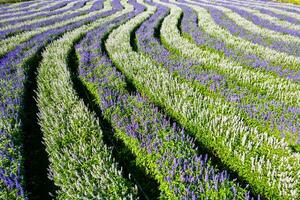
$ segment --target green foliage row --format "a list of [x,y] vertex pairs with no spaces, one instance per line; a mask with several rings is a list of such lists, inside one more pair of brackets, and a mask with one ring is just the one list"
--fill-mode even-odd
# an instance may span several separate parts
[[[198,140],[212,150],[229,167],[250,183],[257,193],[260,193],[271,199],[286,199],[293,198],[297,195],[299,188],[298,173],[299,175],[299,154],[294,154],[288,149],[287,144],[277,139],[246,125],[240,116],[233,110],[222,102],[203,94],[203,92],[189,83],[171,75],[167,70],[157,65],[148,57],[133,51],[130,45],[130,31],[134,28],[134,24],[126,24],[126,27],[121,27],[112,33],[109,37],[106,43],[106,47],[112,59],[117,65],[120,70],[133,82],[140,92],[147,95],[153,101],[164,108],[168,114],[177,119],[182,125],[193,133]],[[174,38],[179,37],[177,32],[169,29],[175,28],[181,11],[170,5],[165,4],[171,8],[171,14],[164,20],[161,31],[167,38],[173,40],[172,45],[182,48],[181,53],[184,48],[192,54],[195,54],[190,49],[175,41]],[[139,24],[138,20],[143,20],[135,18]]]
[[[71,80],[71,75],[68,70],[67,59],[74,42],[78,41],[86,32],[102,24],[103,22],[119,15],[119,13],[96,21],[91,24],[86,25],[67,33],[60,39],[52,43],[46,50],[43,55],[43,59],[38,74],[38,95],[39,121],[44,137],[47,152],[49,156],[50,164],[50,175],[58,189],[57,194],[57,199],[137,199],[137,188],[130,182],[123,177],[122,173],[114,160],[111,156],[111,151],[107,148],[102,139],[103,135],[98,120],[93,113],[91,113],[77,95]],[[131,7],[126,6],[125,12],[131,9]]]

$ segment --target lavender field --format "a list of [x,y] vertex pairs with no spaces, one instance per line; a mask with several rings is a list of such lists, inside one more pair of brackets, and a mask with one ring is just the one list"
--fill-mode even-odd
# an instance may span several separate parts
[[218,200],[225,199],[244,200],[300,200],[300,6],[263,0],[54,0],[37,0],[18,3],[0,5],[0,199],[76,199],[81,200],[104,199],[119,200],[123,199]]

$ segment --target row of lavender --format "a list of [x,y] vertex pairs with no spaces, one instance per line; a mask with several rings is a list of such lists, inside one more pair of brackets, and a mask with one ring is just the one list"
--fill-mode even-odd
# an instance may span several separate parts
[[[91,5],[83,12],[77,12],[72,9],[79,9],[85,5],[86,1],[78,1],[70,11],[76,13],[77,18],[72,18],[76,15],[66,15],[65,18],[58,18],[53,21],[44,29],[38,32],[34,32],[27,38],[23,41],[16,41],[18,44],[2,54],[0,62],[1,85],[0,94],[0,114],[1,146],[0,150],[1,154],[0,165],[1,166],[0,179],[1,190],[0,195],[1,199],[27,199],[25,188],[26,184],[24,180],[23,156],[22,144],[23,140],[22,123],[23,99],[25,85],[33,81],[28,79],[30,68],[34,68],[37,66],[31,66],[33,60],[38,58],[37,54],[40,54],[41,50],[45,48],[48,44],[58,38],[66,32],[78,28],[102,18],[108,16],[121,10],[122,6],[118,1],[114,1],[112,6],[110,1],[95,1],[87,2]],[[59,9],[61,6],[52,7],[50,0],[48,9]],[[32,26],[27,26],[27,29],[34,30],[36,25]],[[16,36],[3,36],[9,39]],[[60,23],[67,21],[62,27]],[[47,9],[44,2],[43,9]],[[109,156],[109,153],[105,153],[103,154]],[[65,5],[70,2],[67,0]],[[56,2],[57,5],[62,2]]]
[[[272,50],[272,45],[265,47],[261,45],[246,42],[238,36],[227,34],[228,41],[221,35],[227,31],[215,24],[204,11],[210,9],[212,15],[221,11],[215,8],[217,3],[182,1],[162,1],[157,3],[155,7],[165,6],[170,8],[171,14],[164,18],[161,27],[158,21],[152,19],[151,23],[142,24],[141,28],[136,32],[138,49],[142,53],[132,50],[130,36],[137,26],[143,22],[141,18],[129,22],[112,33],[108,39],[106,47],[112,60],[117,66],[137,88],[140,92],[147,95],[151,100],[165,109],[167,113],[176,119],[186,128],[202,143],[214,152],[229,168],[238,173],[240,177],[250,183],[254,191],[270,199],[296,199],[299,194],[299,154],[293,151],[299,149],[299,115],[297,111],[299,106],[298,83],[264,69],[260,64],[254,68],[249,60],[237,59],[246,50],[241,47],[255,47],[255,53],[264,59],[270,59],[272,64],[284,64],[298,72],[298,57],[279,53],[279,49]],[[275,57],[270,57],[269,52],[274,52],[278,58],[284,56],[289,58],[276,61]],[[262,113],[249,112],[257,105]],[[221,52],[223,49],[233,52],[233,56]],[[218,35],[213,35],[215,27],[222,32]],[[238,49],[231,44],[245,43]],[[217,15],[215,19],[225,20]],[[282,35],[278,34],[278,38],[285,39]],[[181,30],[176,26],[181,24]],[[292,38],[297,42],[297,38]]]
[[[276,98],[266,90],[257,89],[252,87],[252,84],[241,84],[238,78],[234,79],[218,69],[208,65],[195,59],[188,59],[171,53],[163,46],[159,42],[159,38],[154,37],[155,33],[150,34],[149,28],[155,29],[155,25],[150,27],[144,27],[143,31],[137,32],[137,36],[141,50],[148,54],[150,54],[155,61],[168,67],[172,73],[176,73],[190,81],[194,81],[195,83],[206,87],[208,91],[212,91],[227,102],[234,104],[234,106],[240,109],[246,119],[258,126],[264,131],[268,131],[272,135],[284,138],[290,145],[297,149],[299,148],[300,135],[299,128],[299,108],[280,101],[275,101]],[[226,46],[225,41],[210,35],[202,29],[198,28],[196,13],[189,7],[185,5],[179,5],[183,10],[183,16],[181,26],[182,34],[193,42],[194,41],[203,49],[208,50],[213,54],[221,55],[221,57],[229,58],[245,66],[258,68],[265,67],[259,61],[246,59],[248,57],[255,59],[255,55],[247,55],[247,57],[243,57],[240,52],[235,52]],[[210,12],[213,14],[219,13],[217,9]],[[224,17],[216,18],[218,20],[224,19]]]
[[43,59],[38,74],[38,94],[39,120],[44,136],[47,151],[50,161],[50,169],[55,185],[58,186],[57,199],[137,199],[137,189],[131,181],[123,176],[122,171],[111,155],[111,150],[104,144],[102,132],[97,117],[87,109],[82,100],[79,99],[72,85],[71,74],[68,70],[67,58],[75,42],[79,40],[89,31],[110,23],[115,19],[131,13],[134,8],[132,2],[118,1],[113,1],[111,10],[107,11],[105,17],[96,19],[88,25],[84,25],[76,29],[65,34],[63,37],[49,45],[43,55]]
[[[237,182],[231,179],[226,171],[219,171],[215,166],[211,164],[206,155],[198,155],[193,139],[184,133],[184,129],[180,128],[175,124],[171,126],[169,120],[163,115],[148,101],[146,97],[138,93],[130,95],[126,90],[126,85],[125,78],[114,69],[108,57],[102,51],[103,49],[101,40],[108,31],[122,23],[128,18],[131,18],[143,11],[145,7],[135,3],[136,10],[133,13],[117,18],[103,25],[99,28],[87,34],[86,38],[77,47],[80,58],[81,56],[80,70],[83,81],[95,96],[99,98],[98,102],[106,119],[110,121],[116,133],[116,137],[122,140],[131,150],[137,157],[136,162],[157,180],[160,184],[161,198],[167,198],[171,199],[178,198],[188,199],[211,198],[233,198],[250,199],[250,195],[248,191],[239,186]],[[159,11],[151,19],[157,20],[162,17]],[[48,101],[40,103],[41,110],[44,110]],[[51,144],[48,151],[51,152],[55,144]],[[53,140],[53,136],[48,135],[44,138]],[[40,91],[41,95],[41,99],[45,98],[44,92]],[[56,160],[52,165],[59,165],[60,161]],[[46,80],[41,80],[41,85],[45,84]],[[47,91],[51,89],[47,88],[43,89]],[[46,121],[43,126],[47,126]],[[51,61],[45,61],[45,64]],[[44,122],[47,118],[47,113],[46,116]]]
[[[299,125],[299,107],[295,104],[290,104],[278,99],[268,90],[253,89],[252,85],[241,84],[238,79],[230,80],[229,76],[217,70],[211,70],[209,74],[204,73],[206,77],[213,76],[221,77],[219,80],[211,80],[208,78],[201,79],[200,81],[215,92],[218,93],[228,101],[232,103],[237,107],[240,108],[245,118],[249,118],[250,123],[254,123],[258,126],[261,124],[264,128],[264,130],[270,132],[271,135],[276,135],[280,138],[284,138],[286,142],[287,142],[296,149],[299,149],[300,136]],[[246,67],[260,70],[264,67],[268,71],[275,71],[281,74],[286,72],[291,73],[288,69],[280,70],[279,68],[275,68],[275,64],[267,61],[265,58],[260,58],[255,54],[244,53],[241,49],[237,51],[228,45],[227,45],[225,41],[208,34],[204,31],[199,31],[195,20],[197,17],[195,12],[186,6],[182,5],[185,15],[184,13],[183,21],[187,23],[182,27],[183,34],[187,34],[189,36],[199,45],[203,48],[207,48],[214,53],[223,54],[223,57],[228,57]],[[210,11],[218,23],[231,28],[231,30],[235,30],[240,33],[243,32],[245,37],[257,37],[250,32],[246,32],[232,21],[222,15],[219,10],[212,10]],[[293,76],[287,76],[288,79],[292,79],[298,82],[297,79],[298,70],[294,70],[296,74]],[[269,40],[269,44],[272,48],[273,45]],[[277,45],[277,47],[282,47],[283,45]],[[261,38],[260,41],[266,41]],[[281,41],[275,41],[278,43]]]
[[[99,80],[101,84],[101,80],[97,79],[97,83]],[[110,95],[109,97],[110,99],[112,95]],[[93,54],[94,56],[98,54]],[[117,94],[115,94],[112,96],[116,95],[117,97]],[[147,166],[147,165],[148,164],[144,165]],[[196,194],[195,197],[197,197]],[[150,46],[152,45],[147,45]],[[93,86],[92,88],[94,88]],[[128,112],[130,112],[129,110]],[[119,137],[121,137],[120,135]],[[128,144],[130,144],[129,142]],[[101,74],[101,73],[100,72],[100,74]],[[126,99],[126,98],[125,97],[125,99]],[[128,131],[128,130],[127,129],[127,131]],[[125,139],[124,138],[124,140],[125,140]],[[229,196],[229,195],[228,194],[228,196]]]
[[[111,123],[115,133],[115,137],[121,139],[129,148],[136,157],[136,162],[158,181],[161,193],[159,198],[174,199],[201,199],[205,198],[212,199],[214,198],[219,199],[227,198],[232,199],[251,199],[249,191],[244,189],[235,181],[230,178],[227,171],[220,170],[211,163],[207,155],[199,155],[193,138],[186,134],[184,129],[179,126],[175,123],[171,124],[169,119],[161,113],[157,107],[150,103],[148,98],[137,92],[130,92],[126,89],[127,85],[125,78],[120,72],[118,72],[105,52],[102,41],[106,33],[122,22],[121,18],[111,23],[101,27],[89,33],[76,47],[78,55],[80,60],[79,71],[80,78],[93,95],[95,96],[105,118]],[[162,19],[168,10],[159,7],[155,14],[150,17],[143,25],[155,21]],[[143,10],[144,6],[136,4],[141,7],[135,11]],[[131,18],[132,14],[127,17]]]
[[[293,103],[292,101],[275,96],[279,93],[286,95],[298,89],[297,83],[285,82],[293,84],[287,89],[279,87],[277,92],[272,89],[260,87],[253,87],[253,84],[248,84],[240,77],[231,75],[232,71],[227,72],[220,69],[218,58],[224,59],[228,58],[235,63],[249,70],[267,74],[264,69],[268,72],[271,71],[269,78],[277,78],[277,73],[287,79],[291,79],[297,82],[299,70],[297,70],[299,65],[294,63],[296,69],[292,71],[288,69],[290,63],[284,62],[278,67],[276,67],[276,61],[268,62],[269,55],[259,58],[261,56],[257,51],[249,55],[248,51],[241,48],[235,48],[233,43],[226,41],[226,37],[221,37],[221,34],[226,36],[226,27],[243,34],[230,37],[235,40],[243,42],[239,37],[256,38],[260,36],[254,34],[249,31],[244,31],[243,27],[239,26],[225,15],[219,10],[211,7],[207,4],[196,4],[192,2],[190,7],[183,4],[176,4],[183,9],[183,16],[181,28],[183,36],[194,42],[202,49],[208,52],[216,57],[211,56],[215,66],[209,66],[209,60],[185,67],[176,70],[190,80],[196,80],[196,85],[198,81],[208,89],[218,94],[218,98],[224,98],[226,102],[230,102],[241,111],[246,121],[259,127],[264,131],[278,138],[283,138],[294,150],[299,151],[299,112],[298,97],[294,98]],[[216,26],[203,10],[208,9],[214,20],[218,24],[222,27]],[[264,39],[268,41],[269,49],[274,47],[272,40]],[[276,47],[281,47],[285,44],[277,45],[283,41],[277,40]],[[211,30],[222,32],[215,36]],[[262,37],[258,41],[265,41]],[[176,48],[168,48],[176,51]],[[280,80],[283,82],[286,80],[281,78]],[[295,46],[294,49],[300,48]],[[261,80],[265,82],[268,80]]]
[[[22,171],[22,140],[21,123],[22,99],[28,66],[29,61],[48,44],[66,32],[75,29],[49,47],[39,72],[39,97],[40,121],[50,161],[51,177],[59,188],[58,194],[60,198],[131,198],[137,198],[134,186],[124,178],[102,141],[102,134],[96,118],[80,101],[73,90],[65,61],[72,45],[90,30],[86,37],[76,48],[80,61],[80,76],[88,89],[94,94],[105,118],[110,122],[115,132],[115,137],[123,141],[136,157],[135,162],[158,181],[162,198],[177,199],[214,199],[227,198],[250,199],[250,193],[229,176],[227,171],[218,169],[206,155],[199,155],[193,137],[214,153],[220,160],[250,185],[255,193],[271,199],[278,198],[284,199],[297,198],[299,191],[299,154],[292,151],[299,151],[300,134],[299,111],[299,30],[298,23],[300,8],[266,3],[250,1],[245,5],[239,1],[179,1],[143,2],[128,1],[135,9],[131,12],[118,14],[123,7],[115,0],[110,11],[110,6],[103,6],[103,1],[49,1],[47,6],[39,2],[17,6],[0,8],[0,44],[4,47],[0,50],[1,80],[0,90],[1,116],[1,169],[1,198],[25,198]],[[132,52],[130,34],[141,24],[136,32],[138,53]],[[174,117],[182,125],[170,124],[168,119],[153,103],[163,107],[168,115]],[[102,38],[127,20],[109,38],[106,44],[109,56],[104,52]],[[128,93],[124,75],[136,86],[138,92]],[[177,29],[181,40],[173,40],[177,33],[169,34],[168,26]],[[169,21],[163,19],[174,9],[178,14],[170,14]],[[124,74],[117,72],[109,57]],[[114,16],[105,21],[97,20],[110,15]],[[200,104],[195,100],[203,98],[204,102]],[[98,172],[106,176],[90,175]],[[241,162],[245,166],[239,166],[236,162]],[[187,135],[186,128],[193,136]],[[161,21],[166,21],[160,29]],[[239,67],[244,70],[235,72]],[[83,114],[74,113],[74,109]],[[102,168],[98,163],[105,163]]]

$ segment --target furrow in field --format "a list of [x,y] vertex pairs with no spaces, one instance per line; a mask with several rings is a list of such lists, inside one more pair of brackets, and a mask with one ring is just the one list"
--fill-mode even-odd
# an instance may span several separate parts
[[20,134],[22,138],[21,153],[22,151],[22,173],[20,174],[24,176],[24,185],[25,195],[27,199],[38,199],[49,200],[54,198],[56,189],[54,185],[53,181],[48,178],[48,171],[49,163],[47,153],[46,153],[44,144],[42,142],[42,135],[37,119],[37,113],[38,111],[36,103],[36,92],[35,92],[37,88],[36,77],[38,66],[42,59],[41,53],[43,49],[36,50],[28,59],[25,58],[22,66],[24,69],[25,77],[26,77],[23,85],[21,103],[21,109],[19,117],[21,122],[20,130]]

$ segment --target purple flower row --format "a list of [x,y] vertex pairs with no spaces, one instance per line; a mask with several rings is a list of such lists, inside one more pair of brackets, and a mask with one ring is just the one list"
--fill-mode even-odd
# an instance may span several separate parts
[[241,9],[235,6],[224,4],[221,5],[227,8],[228,8],[237,13],[246,19],[250,20],[252,22],[257,25],[274,31],[286,34],[292,35],[298,37],[300,37],[300,33],[299,31],[283,27],[279,25],[277,25],[270,21],[266,19],[263,19],[251,13]]
[[[22,25],[24,26],[9,29],[0,31],[0,39],[4,39],[10,35],[14,33],[16,33],[24,31],[28,31],[45,26],[47,26],[66,20],[71,19],[78,16],[87,14],[90,12],[96,11],[97,9],[97,7],[93,7],[90,9],[79,11],[76,10],[84,6],[88,1],[89,0],[85,0],[70,9],[68,10],[71,11],[72,11],[77,11],[73,13],[62,16],[58,16],[52,19],[46,19],[32,24],[26,25]],[[94,3],[97,4],[98,0]]]
[[[25,66],[23,66],[25,61],[31,58],[41,49],[49,43],[64,33],[64,32],[72,30],[81,26],[84,24],[92,22],[99,18],[110,15],[122,9],[122,6],[118,0],[113,0],[114,7],[112,10],[103,12],[96,15],[60,28],[52,29],[40,34],[21,44],[16,48],[5,55],[0,61],[0,116],[1,122],[3,122],[5,126],[0,128],[1,132],[0,167],[0,178],[3,182],[2,192],[5,191],[16,191],[16,196],[24,197],[24,189],[20,186],[22,183],[22,174],[20,173],[21,161],[20,153],[22,146],[15,147],[15,140],[20,137],[20,112],[22,108],[22,95],[24,88],[24,81],[26,80],[25,73]],[[103,4],[103,0],[98,2],[99,3]]]
[[[161,43],[159,38],[154,37],[154,31],[157,25],[157,21],[153,20],[149,20],[140,27],[136,33],[140,50],[151,56],[153,60],[161,64],[169,70],[172,74],[186,79],[205,88],[212,93],[216,93],[234,106],[242,111],[243,116],[247,118],[249,123],[254,122],[259,125],[263,124],[262,128],[265,130],[269,126],[268,132],[284,138],[290,143],[295,145],[300,144],[300,117],[299,108],[292,107],[270,99],[267,95],[260,93],[249,85],[240,84],[237,79],[231,79],[225,74],[221,74],[216,68],[212,68],[182,57],[169,52]],[[196,42],[215,51],[223,50],[225,55],[232,56],[233,52],[229,49],[226,49],[224,44],[216,38],[212,38],[197,26],[197,15],[188,6],[181,6],[184,13],[181,25],[181,30],[185,33],[191,35]]]
[[16,6],[12,7],[12,4],[1,4],[0,7],[1,13],[14,12],[16,8],[17,9],[22,11],[23,10],[28,10],[28,7],[31,6],[30,9],[34,9],[39,8],[45,4],[43,3],[36,3],[36,5],[34,6],[32,6],[32,2],[23,2],[21,3],[20,3]]
[[[0,11],[6,12],[7,11],[12,10],[16,8],[25,8],[25,10],[28,6],[32,5],[32,2],[23,2],[21,3],[20,3],[15,7],[12,8],[12,6],[11,8],[12,4],[1,4],[0,7]],[[40,4],[36,5],[37,6]]]
[[[300,80],[300,71],[293,70],[289,69],[284,69],[284,65],[274,64],[255,54],[250,54],[244,53],[242,49],[233,49],[227,46],[226,47],[226,42],[214,37],[207,34],[199,28],[197,22],[194,20],[198,17],[194,15],[193,23],[188,23],[189,26],[185,28],[185,32],[188,32],[193,38],[197,44],[209,46],[211,48],[223,53],[225,56],[230,58],[244,65],[249,66],[253,68],[262,68],[270,72],[274,72],[280,76],[299,82]],[[205,8],[209,11],[216,24],[227,30],[232,34],[257,44],[271,48],[272,48],[278,51],[284,52],[298,56],[300,56],[300,47],[292,44],[281,41],[271,40],[273,39],[262,37],[261,35],[252,33],[239,26],[230,19],[221,11],[217,9],[207,6],[200,4],[196,4]],[[180,6],[190,10],[188,11],[192,13],[184,12],[188,15],[191,15],[193,12],[191,8],[186,8],[186,6]],[[184,2],[183,0],[180,2]]]
[[[16,15],[15,10],[5,13],[1,13],[6,15],[4,16],[0,16],[0,20],[17,17],[25,16],[30,14],[34,14],[40,12],[48,11],[52,11],[60,8],[65,6],[68,3],[64,1],[65,2],[58,2],[58,3],[53,5],[49,7],[43,8],[40,10],[32,10],[32,9],[37,8],[38,8],[45,5],[45,2],[40,4],[39,4],[31,9],[24,9],[24,10],[22,9],[18,10],[18,12]],[[56,1],[49,1],[46,3],[51,3]],[[11,15],[8,15],[9,14]]]
[[[50,8],[50,11],[39,12],[41,13],[33,16],[31,16],[20,19],[13,17],[13,19],[5,21],[5,22],[0,24],[0,28],[1,27],[9,25],[13,25],[26,21],[38,18],[42,18],[50,16],[62,14],[71,10],[76,10],[80,8],[84,5],[84,2],[76,2],[72,7],[64,9],[54,10],[53,12]],[[64,2],[66,6],[69,3],[65,2]],[[97,6],[97,4],[92,5],[95,6]],[[27,13],[26,15],[28,15]]]
[[[250,118],[264,121],[270,125],[271,131],[279,131],[281,137],[286,138],[292,143],[300,144],[300,123],[299,116],[300,118],[299,108],[288,106],[281,102],[277,102],[273,100],[269,101],[266,97],[258,95],[244,88],[238,86],[233,90],[228,87],[229,83],[230,82],[226,81],[227,77],[222,77],[224,78],[222,82],[218,80],[213,87],[217,86],[226,99],[234,103],[238,103],[238,107],[245,111]],[[246,55],[242,56],[240,52],[235,52],[225,46],[224,42],[220,41],[216,38],[213,38],[202,32],[201,29],[197,28],[196,16],[190,8],[183,6],[181,6],[184,12],[182,26],[182,30],[192,36],[195,41],[200,45],[205,45],[215,50],[223,52],[225,56],[230,57],[245,65],[255,67],[263,67],[271,71],[276,70],[282,77],[284,73],[292,73],[293,75],[290,74],[286,77],[298,81],[300,80],[300,72],[297,73],[286,70],[279,71],[275,66],[270,66],[268,62],[260,59],[255,55]],[[213,10],[210,14],[215,15],[218,11]],[[238,85],[238,83],[234,82],[230,85]],[[258,98],[257,104],[254,100]],[[219,21],[221,18],[216,17]],[[212,89],[216,91],[216,88]]]
[[300,7],[296,5],[293,5],[288,7],[285,5],[286,6],[282,6],[282,4],[278,3],[274,4],[270,1],[254,2],[246,1],[248,2],[240,1],[233,1],[219,0],[216,2],[233,3],[238,3],[242,6],[258,6],[255,3],[259,3],[258,5],[267,8],[272,8],[281,10],[286,11],[291,13],[300,14]]
[[[243,27],[238,25],[225,14],[220,10],[213,7],[209,6],[209,4],[202,4],[199,0],[198,3],[192,4],[189,5],[197,5],[202,7],[208,10],[213,18],[215,23],[231,33],[232,34],[239,37],[252,42],[255,44],[258,44],[275,50],[280,52],[284,52],[295,56],[300,56],[300,48],[298,45],[289,43],[289,42],[275,40],[269,37],[266,37],[256,33],[253,33],[247,30]],[[254,65],[254,67],[258,65],[262,65],[264,68],[278,71],[278,72],[283,74],[281,75],[287,74],[287,76],[293,76],[291,75],[297,72],[289,69],[287,73],[279,72],[282,67],[283,66],[270,66],[269,68],[270,63],[266,66],[263,62],[266,62],[256,56],[255,60],[261,60]],[[246,58],[240,58],[241,61],[245,59]],[[180,2],[185,2],[181,0],[180,0]],[[253,56],[255,55],[250,55]]]
[[[261,5],[257,5],[253,4],[246,2],[248,3],[237,2],[239,1],[233,1],[229,3],[228,1],[218,1],[218,3],[227,4],[229,4],[243,8],[243,7],[248,8],[250,8],[258,11],[264,14],[275,17],[282,20],[290,22],[290,23],[299,24],[299,20],[297,18],[289,16],[284,14],[280,14],[273,11],[269,9],[269,7],[265,5],[259,4]],[[299,14],[299,11],[295,10],[297,11],[294,11],[295,14]],[[287,11],[290,12],[294,12],[292,11]]]
[[[126,86],[125,77],[115,69],[109,58],[102,49],[101,39],[115,24],[120,24],[120,20],[116,19],[97,30],[91,32],[75,47],[80,57],[80,62],[79,75],[84,82],[95,86],[99,100],[100,107],[106,119],[110,120],[117,134],[124,133],[120,137],[132,150],[137,156],[137,160],[141,161],[150,174],[154,174],[160,183],[161,195],[168,198],[179,199],[200,199],[204,197],[213,196],[230,198],[234,199],[240,197],[250,199],[249,193],[241,188],[231,179],[226,171],[219,171],[211,165],[207,155],[197,155],[197,149],[192,138],[187,135],[184,130],[175,123],[172,124],[168,118],[159,112],[159,109],[149,102],[147,98],[138,93],[130,94],[125,90]],[[168,9],[158,6],[157,12],[141,25],[140,29],[146,25],[143,24],[154,22],[163,18],[168,13]],[[140,149],[136,152],[134,149]]]

